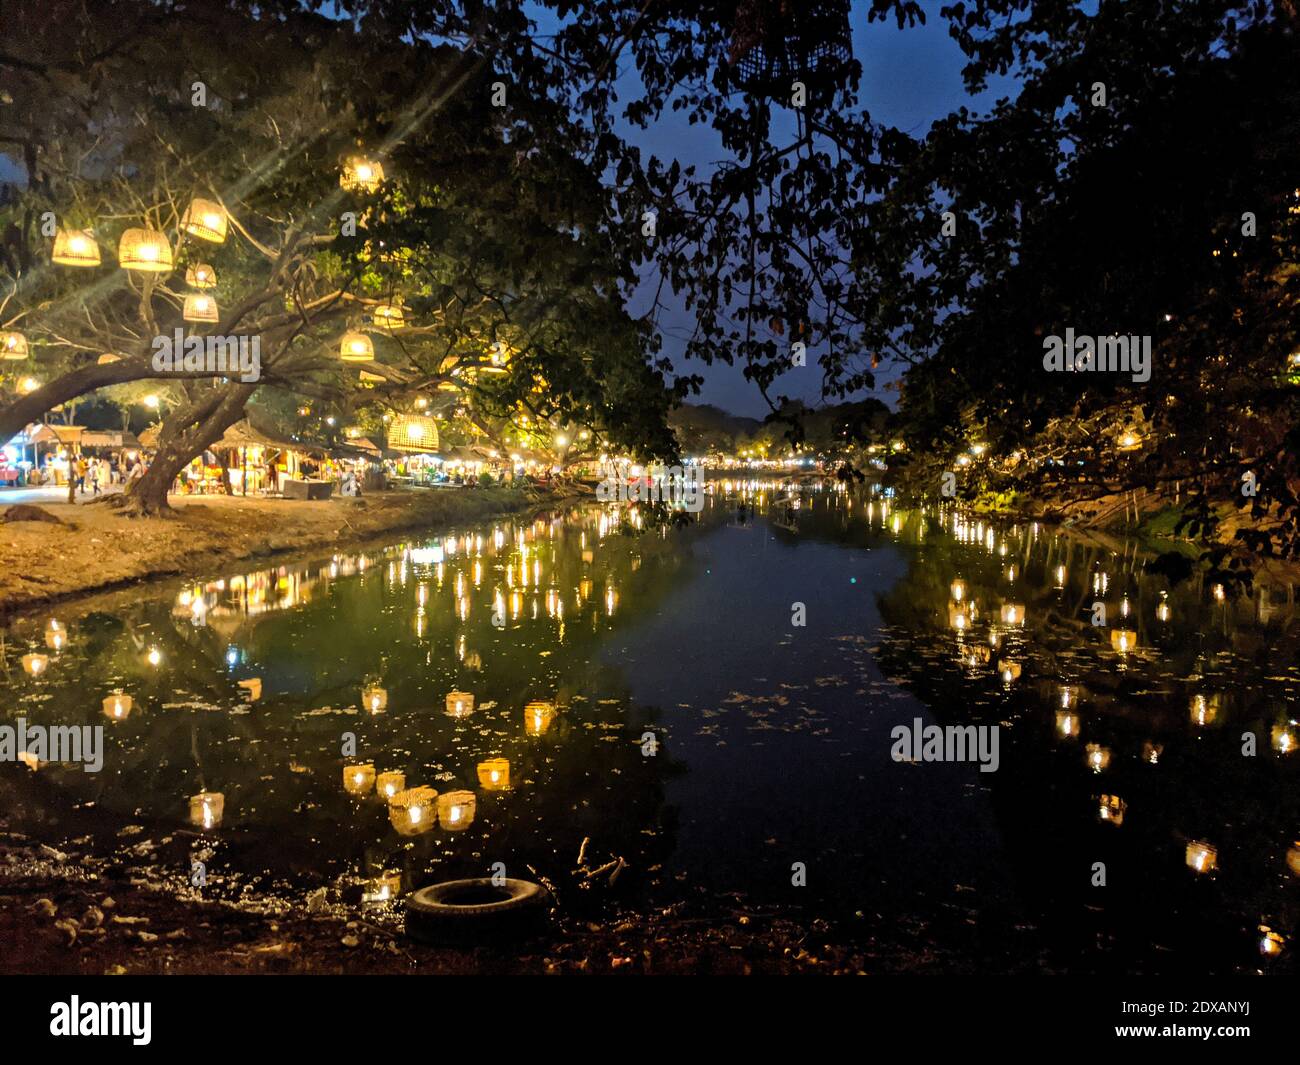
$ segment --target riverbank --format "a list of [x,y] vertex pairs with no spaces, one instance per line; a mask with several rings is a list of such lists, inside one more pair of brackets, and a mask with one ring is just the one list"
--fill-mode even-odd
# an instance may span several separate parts
[[39,507],[60,521],[7,521],[0,524],[0,614],[12,613],[73,597],[163,577],[209,573],[227,563],[319,548],[352,545],[381,536],[413,530],[426,530],[559,504],[574,498],[565,492],[497,487],[468,489],[392,489],[359,497],[315,501],[214,496],[172,498],[173,518],[130,518],[102,503],[48,503]]

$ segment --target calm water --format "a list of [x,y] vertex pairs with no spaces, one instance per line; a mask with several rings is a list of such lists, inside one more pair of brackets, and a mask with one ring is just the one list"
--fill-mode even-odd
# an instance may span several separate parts
[[[74,839],[184,875],[201,858],[209,895],[298,897],[323,886],[349,902],[392,898],[425,882],[493,871],[552,879],[575,909],[610,893],[564,891],[585,837],[589,867],[624,857],[618,900],[728,918],[742,907],[821,920],[830,937],[935,969],[1095,971],[1290,971],[1300,883],[1296,623],[1293,589],[1258,586],[1249,601],[1218,600],[1214,589],[1144,576],[1136,551],[1089,545],[1033,526],[992,527],[951,514],[896,512],[863,496],[805,488],[797,512],[763,492],[721,486],[698,521],[670,528],[611,509],[576,510],[376,549],[119,594],[12,623],[3,635],[5,715],[34,724],[104,724],[105,767],[0,765],[10,824],[52,842]],[[926,724],[1000,726],[1000,766],[891,760],[891,728],[920,719]],[[409,793],[393,808],[379,796],[370,770],[440,793]],[[1107,603],[1107,627],[1090,624],[1093,602]],[[1242,755],[1245,732],[1257,737],[1254,756]]]

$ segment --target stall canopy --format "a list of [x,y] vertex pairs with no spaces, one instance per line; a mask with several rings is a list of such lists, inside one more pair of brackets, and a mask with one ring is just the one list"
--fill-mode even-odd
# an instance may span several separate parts
[[87,430],[82,434],[80,442],[83,447],[89,447],[119,449],[137,449],[143,446],[141,440],[129,431],[93,430]]
[[61,426],[45,424],[29,426],[24,434],[29,444],[47,443],[75,447],[79,446],[83,442],[82,438],[86,431],[85,427],[75,426]]

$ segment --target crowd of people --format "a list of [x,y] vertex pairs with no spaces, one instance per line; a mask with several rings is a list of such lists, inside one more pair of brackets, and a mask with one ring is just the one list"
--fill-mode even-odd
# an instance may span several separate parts
[[[68,476],[70,484],[70,497],[78,494],[98,496],[109,487],[115,485],[128,486],[143,476],[147,467],[138,453],[133,459],[123,455],[107,458],[92,456],[73,456],[68,463]],[[54,472],[47,459],[45,483],[55,483]]]

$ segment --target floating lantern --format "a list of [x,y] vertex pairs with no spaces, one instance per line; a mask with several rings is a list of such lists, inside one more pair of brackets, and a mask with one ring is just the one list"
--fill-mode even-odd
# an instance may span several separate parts
[[262,693],[262,682],[260,678],[251,678],[237,682],[238,686],[245,691],[250,702],[254,702],[259,700]]
[[24,334],[14,331],[0,332],[0,352],[5,360],[11,360],[15,361],[27,359],[29,354],[28,342]]
[[1156,616],[1159,621],[1166,624],[1171,618],[1171,609],[1168,603],[1163,597],[1162,592],[1162,600],[1156,610]]
[[65,630],[52,628],[47,629],[44,635],[46,646],[53,651],[58,652],[62,650],[68,643],[68,637]]
[[1025,621],[1025,609],[1022,604],[1012,603],[1004,603],[1001,608],[1001,620],[1003,624],[1018,626],[1023,625]]
[[343,785],[346,792],[355,795],[363,795],[369,792],[375,781],[375,769],[373,763],[361,763],[343,766]]
[[950,590],[951,598],[956,602],[960,602],[964,599],[966,592],[966,583],[959,579],[953,581],[950,586]]
[[476,806],[476,796],[472,791],[458,790],[440,794],[437,799],[437,807],[439,823],[447,831],[458,831],[467,828],[474,818]]
[[130,228],[124,232],[119,243],[118,260],[121,267],[130,271],[161,273],[171,272],[173,265],[173,253],[166,235],[161,232],[145,228]]
[[186,233],[199,239],[214,243],[222,243],[226,240],[228,221],[226,210],[217,202],[196,197],[190,204],[182,220],[182,227]]
[[376,781],[376,792],[385,799],[390,800],[397,794],[405,789],[405,773],[400,771],[388,771],[378,774]]
[[401,873],[397,871],[386,871],[369,882],[362,894],[362,903],[371,904],[388,902],[399,895],[401,891]]
[[998,671],[1004,683],[1010,684],[1019,679],[1022,673],[1022,668],[1018,662],[1007,660],[999,660],[997,665]]
[[345,163],[340,178],[341,187],[353,191],[362,191],[368,193],[374,193],[385,178],[383,166],[380,162],[357,156],[349,158]]
[[1260,934],[1259,949],[1262,956],[1276,956],[1284,952],[1285,940],[1283,936],[1271,930],[1268,926],[1260,925],[1258,930]]
[[43,674],[48,667],[49,658],[46,654],[32,653],[23,656],[21,660],[23,668],[30,676],[37,677]]
[[1094,772],[1100,773],[1108,767],[1111,757],[1111,752],[1107,747],[1097,744],[1088,744],[1085,749],[1085,761]]
[[133,706],[133,701],[131,696],[117,691],[103,699],[102,705],[104,716],[115,721],[125,720],[129,715]]
[[162,655],[160,650],[156,647],[151,647],[148,652],[146,658],[148,663],[155,668],[161,664],[162,660]]
[[1080,725],[1078,715],[1068,711],[1058,711],[1055,718],[1057,732],[1064,738],[1078,738]]
[[450,716],[457,718],[467,717],[474,710],[474,696],[467,692],[453,691],[446,696],[446,713]]
[[196,826],[205,829],[211,829],[220,825],[224,810],[224,793],[204,791],[190,798],[190,822]]
[[1120,432],[1117,438],[1117,448],[1121,451],[1128,452],[1137,450],[1141,448],[1143,441],[1142,435],[1135,429],[1130,427],[1125,429]]
[[1272,748],[1282,754],[1291,754],[1296,748],[1296,737],[1294,731],[1286,725],[1278,725],[1273,727],[1271,734]]
[[1113,650],[1120,654],[1127,654],[1135,651],[1138,645],[1138,637],[1136,631],[1124,629],[1111,629],[1111,642]]
[[437,803],[438,794],[435,789],[425,785],[400,791],[390,798],[388,810],[391,825],[402,835],[417,835],[430,831],[437,823]]
[[1191,722],[1197,726],[1204,727],[1214,723],[1218,716],[1220,707],[1220,696],[1217,692],[1209,695],[1197,694],[1191,697],[1189,711]]
[[1186,847],[1185,856],[1186,865],[1195,872],[1205,874],[1214,872],[1217,867],[1217,848],[1207,843],[1199,841],[1189,841]]
[[948,605],[948,621],[949,627],[959,632],[969,629],[971,621],[966,609],[961,604],[951,601]]
[[61,265],[77,267],[95,267],[101,264],[100,250],[90,230],[61,229],[57,231],[52,253],[52,262]]
[[1146,741],[1143,746],[1143,760],[1148,763],[1153,765],[1158,764],[1160,758],[1163,753],[1163,745],[1150,741]]
[[373,343],[369,337],[362,333],[353,331],[344,334],[340,343],[340,358],[344,361],[373,361],[375,357]]
[[191,264],[187,269],[185,277],[186,284],[193,288],[200,290],[207,290],[213,288],[218,284],[216,270],[208,263]]
[[372,321],[375,326],[389,330],[404,328],[405,323],[404,310],[400,305],[382,304],[374,308],[372,314]]
[[494,758],[485,760],[478,764],[477,771],[478,779],[482,788],[488,791],[502,791],[510,789],[510,762],[504,758]]
[[388,706],[388,694],[385,689],[377,685],[367,686],[362,691],[362,701],[364,709],[371,714],[382,713]]
[[198,323],[216,323],[219,319],[219,313],[216,300],[210,296],[203,294],[190,294],[185,297],[182,314],[183,320]]
[[1099,820],[1113,824],[1117,826],[1122,825],[1126,809],[1126,802],[1119,797],[1114,795],[1101,795],[1098,813]]
[[552,703],[545,701],[536,701],[526,704],[524,711],[526,733],[531,736],[541,736],[548,731],[555,717],[555,708]]

